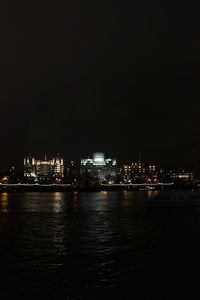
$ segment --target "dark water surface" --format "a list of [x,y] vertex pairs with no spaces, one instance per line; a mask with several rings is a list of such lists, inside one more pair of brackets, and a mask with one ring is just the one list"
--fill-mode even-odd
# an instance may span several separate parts
[[0,193],[0,299],[143,299],[200,299],[200,208],[147,208],[144,203],[144,199],[152,196],[154,192],[125,192],[59,193]]

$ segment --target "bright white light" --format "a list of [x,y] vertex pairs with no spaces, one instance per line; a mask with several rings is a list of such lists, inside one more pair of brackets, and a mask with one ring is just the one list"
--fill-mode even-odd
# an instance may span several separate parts
[[99,152],[93,154],[93,158],[94,162],[104,162],[105,158],[104,159],[104,154]]

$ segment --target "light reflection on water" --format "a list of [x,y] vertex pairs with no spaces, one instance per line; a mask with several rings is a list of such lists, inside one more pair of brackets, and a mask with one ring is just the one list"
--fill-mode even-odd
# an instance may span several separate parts
[[53,212],[58,213],[63,210],[63,204],[64,198],[64,194],[60,192],[57,192],[53,193],[53,203],[52,201],[53,208]]
[[[125,208],[131,206],[135,203],[141,203],[144,197],[138,196],[138,193],[134,194],[133,192],[129,191],[122,191],[117,193],[113,192],[104,191],[98,192],[84,193],[80,193],[76,192],[68,193],[57,192],[51,193],[40,193],[36,192],[30,193],[19,193],[15,194],[3,193],[0,194],[0,213],[7,213],[16,211],[31,212],[40,212],[57,213],[64,212],[68,208],[76,210],[82,207],[92,208],[98,211],[105,210],[109,210],[111,206],[117,206],[121,205]],[[158,192],[152,191],[148,191],[145,196],[150,199]],[[116,204],[113,200],[113,194],[116,199]]]
[[[142,192],[133,192],[129,191],[109,192],[105,191],[84,193],[75,192],[65,193],[0,193],[0,274],[3,280],[0,284],[2,295],[8,295],[7,299],[30,299],[30,296],[42,299],[46,296],[56,299],[115,299],[153,299],[158,290],[150,287],[144,288],[151,283],[154,288],[155,284],[167,284],[167,289],[163,289],[166,293],[170,290],[173,273],[178,278],[183,275],[187,278],[186,270],[192,279],[193,273],[200,268],[200,209],[148,209],[143,201],[149,199],[158,193],[154,191]],[[183,289],[189,287],[188,282],[186,286],[182,284],[183,295],[187,292]],[[158,280],[167,274],[167,280]],[[158,295],[157,299],[163,299],[162,295]],[[169,294],[165,299],[171,299]],[[190,289],[193,293],[196,289]]]
[[7,193],[3,193],[1,194],[0,195],[0,212],[3,213],[9,213],[9,194]]

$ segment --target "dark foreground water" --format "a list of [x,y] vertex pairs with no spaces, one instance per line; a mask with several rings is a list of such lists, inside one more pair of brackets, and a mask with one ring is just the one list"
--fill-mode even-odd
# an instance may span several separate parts
[[200,299],[200,208],[147,208],[144,203],[144,199],[152,196],[153,192],[112,192],[74,193],[44,193],[0,194],[0,299],[134,299]]

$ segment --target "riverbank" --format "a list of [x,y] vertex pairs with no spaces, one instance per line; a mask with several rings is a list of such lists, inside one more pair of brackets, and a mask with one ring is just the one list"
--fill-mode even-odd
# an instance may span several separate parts
[[151,185],[145,184],[104,184],[96,186],[76,186],[69,184],[0,184],[0,193],[7,192],[63,192],[78,191],[76,192],[83,191],[87,192],[94,191],[118,191],[122,190],[129,191],[146,191],[161,190],[184,189],[199,189],[199,187],[194,185],[188,186],[177,186],[172,183],[163,183]]

